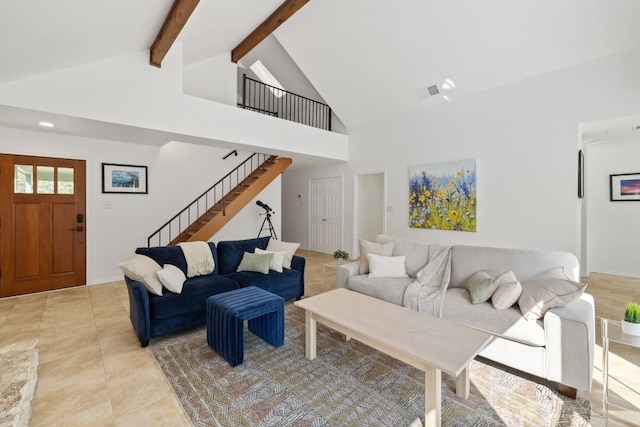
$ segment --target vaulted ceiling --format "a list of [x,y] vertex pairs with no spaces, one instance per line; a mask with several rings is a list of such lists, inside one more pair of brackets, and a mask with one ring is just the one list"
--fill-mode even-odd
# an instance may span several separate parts
[[[453,103],[459,97],[640,46],[640,3],[636,0],[465,0],[447,1],[425,0],[311,0],[273,34],[277,41],[348,128],[397,115],[443,101],[440,96],[419,98],[428,86],[441,84],[447,77],[455,81],[457,88],[449,93]],[[20,0],[1,2],[0,10],[0,83],[149,49],[174,0]],[[201,0],[177,40],[183,44],[185,64],[230,52],[281,4],[283,0]],[[287,81],[286,70],[277,70],[279,80]]]

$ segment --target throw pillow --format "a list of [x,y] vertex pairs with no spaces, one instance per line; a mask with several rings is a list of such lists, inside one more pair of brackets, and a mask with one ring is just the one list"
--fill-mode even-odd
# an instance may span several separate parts
[[262,254],[267,253],[272,253],[273,257],[270,264],[270,270],[274,270],[274,271],[282,273],[283,271],[283,266],[286,254],[286,252],[276,251],[269,251],[258,248],[255,248],[254,253]]
[[169,264],[165,264],[161,270],[157,272],[158,277],[163,286],[168,290],[174,293],[180,294],[182,291],[185,280],[186,282],[186,277],[182,270],[176,266]]
[[549,309],[564,306],[577,299],[582,295],[586,288],[586,284],[575,282],[567,278],[562,267],[558,267],[527,280],[522,283],[523,290],[518,302],[521,311],[526,320],[535,321],[542,318]]
[[491,297],[492,306],[497,310],[504,310],[514,305],[518,300],[522,292],[522,286],[512,271],[507,271],[496,278],[497,287],[492,296]]
[[270,264],[273,257],[273,253],[260,254],[244,252],[243,257],[237,269],[238,272],[244,271],[248,271],[257,272],[264,274],[268,274],[269,272]]
[[405,265],[405,256],[398,256],[394,257],[386,256],[381,256],[373,254],[368,254],[369,272],[369,277],[407,277]]
[[162,268],[152,259],[144,255],[135,254],[132,259],[119,263],[118,265],[123,272],[129,279],[138,281],[142,283],[148,292],[155,295],[162,296],[162,284],[158,278],[156,273]]
[[367,255],[372,254],[384,256],[391,256],[394,248],[394,242],[392,241],[384,243],[371,242],[359,239],[360,251],[360,257],[359,274],[365,274],[369,273],[369,264]]
[[300,243],[292,243],[281,241],[271,238],[268,243],[266,249],[267,251],[276,252],[285,252],[285,255],[283,264],[283,268],[291,268],[291,264],[293,256],[300,245]]
[[496,281],[487,271],[481,270],[473,274],[467,281],[467,287],[470,293],[472,303],[477,304],[485,302],[489,300],[497,287]]

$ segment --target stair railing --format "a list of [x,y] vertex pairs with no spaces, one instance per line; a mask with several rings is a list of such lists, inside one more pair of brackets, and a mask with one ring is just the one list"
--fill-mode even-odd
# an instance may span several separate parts
[[282,89],[261,82],[248,77],[244,73],[242,85],[242,103],[238,106],[242,108],[285,119],[291,121],[331,131],[331,109],[328,105]]
[[245,178],[258,168],[271,156],[267,154],[255,153],[243,162],[209,188],[183,209],[149,236],[147,240],[147,245],[151,248],[152,242],[157,246],[164,246],[170,244],[171,241],[178,236],[203,214],[220,201]]

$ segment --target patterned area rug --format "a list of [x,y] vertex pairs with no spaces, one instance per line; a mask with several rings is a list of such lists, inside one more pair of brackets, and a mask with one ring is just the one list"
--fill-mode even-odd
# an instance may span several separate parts
[[[149,348],[194,426],[318,426],[407,426],[418,417],[424,422],[424,376],[423,372],[354,340],[345,343],[342,335],[318,324],[318,357],[311,362],[304,357],[304,312],[290,303],[285,306],[286,328],[285,345],[275,349],[245,329],[245,352],[243,364],[233,368],[206,344],[206,330],[202,328],[182,334],[154,340]],[[471,395],[468,401],[455,396],[455,378],[442,374],[442,426],[589,426],[590,402],[582,399],[574,400],[561,395],[551,389],[473,360],[471,367]]]

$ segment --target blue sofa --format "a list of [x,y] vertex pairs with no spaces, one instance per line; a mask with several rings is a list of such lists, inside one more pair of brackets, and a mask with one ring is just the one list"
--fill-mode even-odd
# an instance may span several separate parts
[[[271,270],[266,274],[245,271],[241,272],[236,271],[245,252],[254,252],[255,248],[266,249],[270,237],[257,238],[233,241],[220,241],[217,246],[212,242],[208,242],[215,264],[215,269],[211,274],[189,278],[184,282],[182,293],[176,294],[165,289],[162,296],[150,294],[141,282],[125,277],[130,303],[130,319],[142,347],[147,347],[149,339],[206,324],[206,301],[209,296],[248,286],[255,286],[281,296],[286,300],[299,299],[304,295],[304,279],[305,259],[298,256],[293,257],[290,269],[284,269],[282,273]],[[135,253],[150,257],[161,266],[172,264],[181,269],[186,275],[187,265],[181,248],[176,246],[144,247],[136,249]]]

